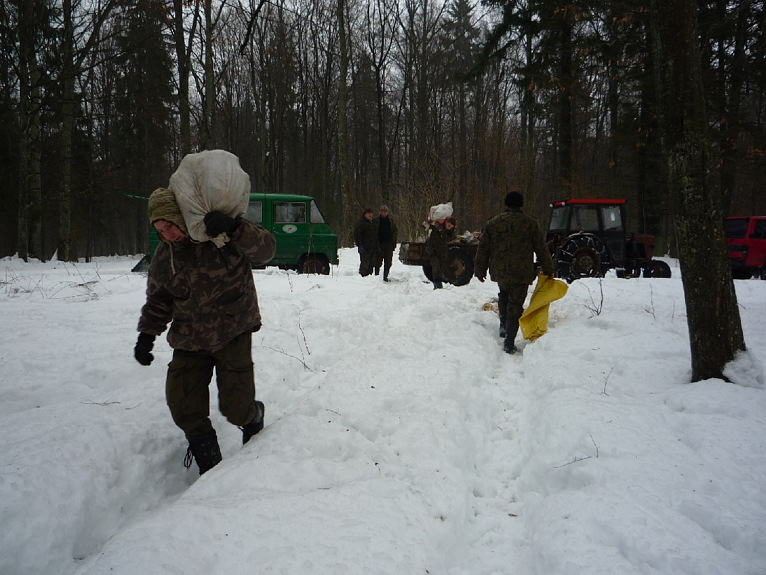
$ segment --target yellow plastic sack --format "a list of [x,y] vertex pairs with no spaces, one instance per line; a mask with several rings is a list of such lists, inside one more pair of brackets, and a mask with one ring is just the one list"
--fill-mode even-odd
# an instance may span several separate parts
[[548,316],[550,303],[561,298],[566,294],[568,287],[566,283],[539,273],[537,283],[528,307],[519,319],[519,324],[523,338],[532,341],[536,340],[547,332]]

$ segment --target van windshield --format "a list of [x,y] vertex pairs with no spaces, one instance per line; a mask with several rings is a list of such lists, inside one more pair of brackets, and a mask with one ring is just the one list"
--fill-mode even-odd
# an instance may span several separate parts
[[263,205],[261,201],[251,201],[249,204],[246,212],[244,218],[253,223],[260,224],[263,222],[263,211],[262,209]]
[[310,206],[310,215],[311,223],[326,223],[324,218],[321,212],[315,202],[311,199]]

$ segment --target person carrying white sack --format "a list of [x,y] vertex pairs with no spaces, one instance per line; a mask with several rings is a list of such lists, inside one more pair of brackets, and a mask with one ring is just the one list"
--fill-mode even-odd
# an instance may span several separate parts
[[184,464],[189,468],[194,458],[202,475],[222,460],[215,430],[211,422],[209,385],[215,370],[220,411],[229,422],[242,428],[244,444],[263,428],[265,406],[256,399],[251,345],[253,332],[260,330],[261,318],[252,270],[253,265],[264,264],[274,257],[276,242],[271,232],[242,218],[249,196],[249,177],[240,168],[236,156],[218,151],[187,155],[171,179],[171,189],[159,188],[149,197],[149,218],[162,240],[152,259],[148,274],[146,298],[138,324],[139,335],[134,351],[135,360],[146,366],[152,364],[154,339],[170,325],[167,338],[174,351],[166,377],[166,398],[174,422],[184,432],[189,444]]

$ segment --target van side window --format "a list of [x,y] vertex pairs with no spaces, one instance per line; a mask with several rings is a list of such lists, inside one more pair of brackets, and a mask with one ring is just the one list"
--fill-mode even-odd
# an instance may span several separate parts
[[244,216],[244,218],[253,223],[260,224],[263,222],[263,206],[261,201],[251,201],[248,206],[247,210]]
[[306,223],[306,205],[302,202],[274,202],[274,223]]
[[311,223],[326,223],[324,218],[315,202],[311,199],[310,206],[310,219]]
[[758,219],[760,220],[756,220],[754,229],[752,237],[758,239],[766,239],[766,220],[762,220]]

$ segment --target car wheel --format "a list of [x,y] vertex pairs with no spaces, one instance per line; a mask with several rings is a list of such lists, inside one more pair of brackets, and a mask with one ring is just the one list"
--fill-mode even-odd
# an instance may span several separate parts
[[458,246],[450,246],[448,253],[448,259],[451,277],[448,282],[456,286],[462,286],[468,284],[473,276],[474,272],[474,262],[470,255],[464,250]]
[[298,266],[298,272],[306,274],[315,274],[328,275],[330,269],[329,262],[323,254],[312,254],[307,256],[303,256]]

